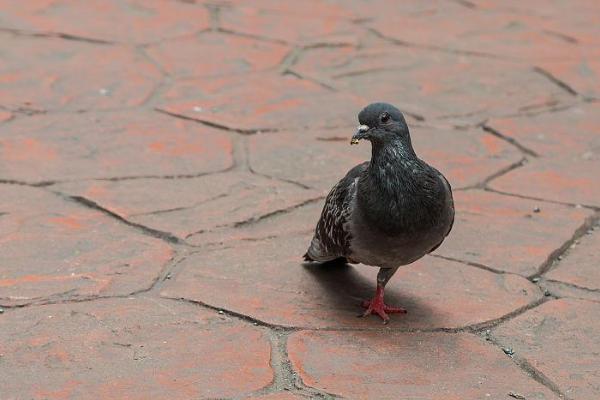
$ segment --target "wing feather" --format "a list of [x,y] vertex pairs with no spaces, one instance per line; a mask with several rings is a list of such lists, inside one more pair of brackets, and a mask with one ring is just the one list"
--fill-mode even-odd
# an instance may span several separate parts
[[346,229],[348,218],[350,218],[351,208],[351,202],[356,190],[356,182],[361,173],[367,169],[369,163],[365,162],[356,166],[348,172],[346,176],[335,185],[326,198],[324,207],[316,227],[314,236],[308,250],[304,256],[305,261],[314,261],[325,262],[341,257],[347,257],[349,254],[351,235]]

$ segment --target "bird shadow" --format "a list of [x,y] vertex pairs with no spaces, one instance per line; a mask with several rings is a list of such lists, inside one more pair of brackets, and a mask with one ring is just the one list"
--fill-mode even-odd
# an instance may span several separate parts
[[[350,311],[358,316],[364,311],[361,305],[362,301],[373,297],[375,290],[376,282],[375,275],[371,278],[360,273],[356,267],[339,260],[335,260],[327,263],[303,263],[302,265],[320,288],[319,292],[332,308]],[[386,289],[385,299],[389,305],[406,307],[409,312],[408,316],[403,316],[399,318],[392,318],[392,321],[398,320],[407,322],[418,320],[420,325],[424,323],[429,324],[435,317],[429,307],[413,296],[404,294],[390,284]],[[365,266],[362,268],[374,268]]]

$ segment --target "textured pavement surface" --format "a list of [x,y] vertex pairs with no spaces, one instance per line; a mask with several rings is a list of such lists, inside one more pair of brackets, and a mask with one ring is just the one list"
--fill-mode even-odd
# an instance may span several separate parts
[[[0,0],[0,400],[85,399],[444,399],[591,400],[600,398],[600,5],[597,0],[278,1],[198,0]],[[320,267],[300,262],[328,190],[349,168],[371,156],[368,144],[349,147],[359,109],[373,100],[392,102],[406,112],[417,154],[444,172],[455,188],[457,216],[453,233],[435,253],[399,270],[386,290],[388,302],[409,308],[385,327],[377,317],[358,319],[360,299],[372,296],[377,269],[363,266]]]

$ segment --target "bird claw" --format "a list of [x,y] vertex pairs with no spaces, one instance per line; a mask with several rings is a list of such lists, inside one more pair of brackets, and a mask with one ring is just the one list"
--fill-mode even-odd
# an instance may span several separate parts
[[372,300],[366,300],[362,302],[362,307],[366,308],[365,312],[360,317],[365,317],[372,314],[375,314],[382,318],[384,324],[388,323],[390,318],[387,313],[407,313],[406,309],[400,307],[396,307],[388,306],[379,299],[376,298]]

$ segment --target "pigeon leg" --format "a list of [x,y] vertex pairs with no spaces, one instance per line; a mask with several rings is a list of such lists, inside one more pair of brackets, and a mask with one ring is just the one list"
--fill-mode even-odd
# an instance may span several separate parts
[[380,268],[377,278],[377,287],[375,295],[372,300],[366,300],[361,304],[367,310],[361,315],[364,317],[373,314],[379,315],[385,323],[389,322],[389,317],[386,313],[407,313],[406,309],[399,307],[395,307],[387,306],[384,302],[384,290],[387,283],[396,271],[399,268]]

